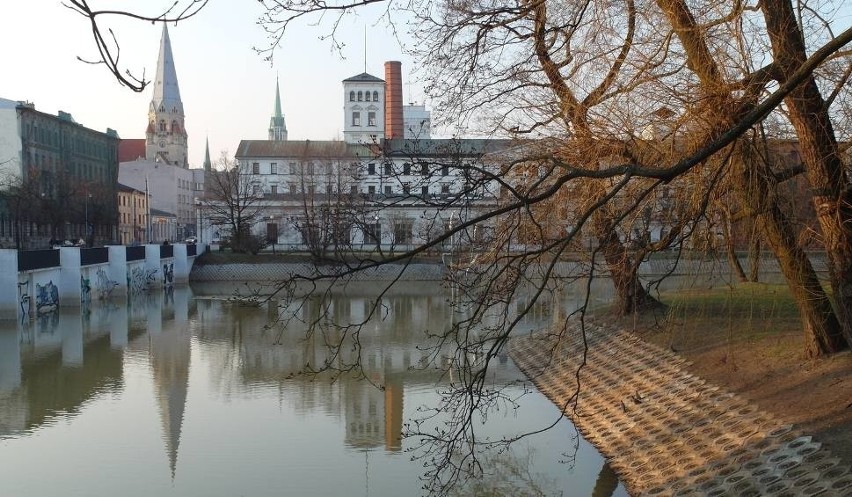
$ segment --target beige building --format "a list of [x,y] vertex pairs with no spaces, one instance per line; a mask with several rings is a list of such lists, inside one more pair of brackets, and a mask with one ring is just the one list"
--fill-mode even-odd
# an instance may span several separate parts
[[126,245],[137,243],[144,243],[148,241],[146,235],[149,218],[149,203],[145,193],[146,192],[118,183],[118,209],[119,217],[118,228],[119,240],[121,244]]

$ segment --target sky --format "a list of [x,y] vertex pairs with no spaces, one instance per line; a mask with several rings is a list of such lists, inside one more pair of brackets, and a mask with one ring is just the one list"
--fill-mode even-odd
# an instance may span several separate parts
[[[197,17],[168,26],[188,132],[190,168],[203,166],[205,141],[209,137],[211,159],[215,162],[224,150],[232,158],[241,139],[267,139],[269,121],[274,109],[275,81],[278,76],[289,139],[342,140],[343,118],[342,80],[365,71],[365,29],[366,33],[366,71],[383,79],[385,60],[402,61],[404,100],[423,103],[423,92],[413,80],[414,62],[404,54],[400,42],[379,18],[379,10],[365,11],[345,20],[338,31],[338,39],[348,43],[341,54],[333,51],[331,42],[319,38],[329,30],[299,21],[274,53],[272,65],[252,49],[267,44],[266,32],[256,22],[262,11],[259,2],[248,0],[212,0]],[[63,6],[60,0],[29,0],[4,3],[0,8],[3,75],[0,79],[0,98],[33,102],[39,111],[55,115],[60,110],[71,113],[77,123],[99,131],[114,128],[121,138],[144,138],[153,85],[138,94],[119,84],[104,66],[81,63],[77,57],[93,60],[98,58],[87,19]],[[162,25],[113,18],[105,22],[114,29],[120,45],[122,66],[151,80],[155,75]],[[150,14],[171,4],[173,0],[89,0],[90,5],[114,8],[141,9]]]

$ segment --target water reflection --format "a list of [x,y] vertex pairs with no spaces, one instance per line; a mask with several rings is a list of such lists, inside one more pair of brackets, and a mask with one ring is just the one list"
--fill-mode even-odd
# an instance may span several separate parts
[[[301,495],[333,495],[345,492],[380,496],[419,494],[422,467],[410,462],[412,443],[400,436],[420,406],[437,403],[436,387],[448,380],[440,360],[430,355],[430,342],[422,331],[444,329],[454,317],[443,288],[419,286],[415,291],[391,293],[382,297],[380,314],[369,313],[376,296],[365,289],[351,288],[326,300],[310,299],[295,303],[302,321],[291,321],[286,328],[267,327],[286,309],[276,300],[258,307],[244,307],[218,297],[196,298],[186,289],[135,296],[127,306],[97,307],[82,313],[57,312],[0,329],[0,480],[10,495],[279,495],[282,487]],[[574,431],[567,421],[542,436],[519,443],[517,449],[486,458],[488,478],[459,486],[460,495],[626,495],[615,479],[597,476],[603,460],[583,441],[574,465],[559,464],[560,454],[570,446]],[[307,323],[324,319],[337,322],[365,322],[357,337],[367,382],[352,375],[330,377],[299,374],[306,366],[349,361],[355,349],[330,350],[325,344],[339,338],[332,327],[306,341]],[[492,416],[484,430],[486,437],[535,428],[551,423],[557,413],[547,400],[538,395],[526,397],[519,412]],[[504,356],[489,371],[489,382],[503,385],[523,377]],[[552,304],[541,304],[540,310],[527,316],[523,329],[534,329],[552,319]],[[44,467],[65,467],[55,478],[43,478],[29,456],[34,453]]]

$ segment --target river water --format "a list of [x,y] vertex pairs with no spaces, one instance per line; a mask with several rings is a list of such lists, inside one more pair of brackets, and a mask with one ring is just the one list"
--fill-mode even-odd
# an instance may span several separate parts
[[[304,301],[301,312],[306,319],[328,312],[343,320],[365,321],[359,340],[366,381],[345,375],[335,378],[299,374],[306,364],[322,364],[329,359],[328,349],[316,341],[305,340],[297,322],[278,327],[279,302],[247,306],[228,301],[229,290],[178,288],[132,299],[128,305],[94,305],[85,312],[63,310],[21,322],[0,323],[0,496],[332,496],[336,495],[393,496],[420,495],[431,465],[417,436],[400,436],[441,400],[439,395],[453,379],[438,354],[433,359],[423,331],[442,329],[453,316],[445,290],[437,285],[417,283],[382,297],[381,316],[368,317],[366,310],[375,297],[367,287],[334,296],[331,307]],[[579,436],[573,427],[545,397],[529,386],[507,356],[500,356],[490,369],[488,384],[506,387],[503,394],[516,398],[519,406],[490,411],[486,421],[475,420],[475,432],[479,440],[496,440],[553,426],[542,433],[521,438],[507,450],[478,453],[485,474],[480,478],[459,481],[450,495],[553,495],[602,497],[627,495],[599,454]],[[524,319],[523,331],[544,327],[553,319],[545,306]],[[442,424],[448,412],[428,422]]]

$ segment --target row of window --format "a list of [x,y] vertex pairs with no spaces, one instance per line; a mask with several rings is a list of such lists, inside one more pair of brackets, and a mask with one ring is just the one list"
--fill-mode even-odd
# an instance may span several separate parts
[[[352,111],[352,126],[362,126],[361,117],[361,111]],[[376,127],[376,112],[372,111],[367,112],[367,127]]]
[[[126,207],[131,204],[136,204],[130,206],[135,207],[141,209],[145,209],[145,198],[143,197],[133,196],[131,197],[127,195],[119,195],[119,206]],[[128,201],[129,198],[132,198],[133,202]]]
[[[65,147],[78,154],[92,156],[101,159],[110,159],[114,150],[110,143],[105,141],[77,137],[77,133],[72,132],[70,137],[68,133],[63,135],[65,138]],[[26,123],[25,135],[28,139],[50,147],[61,148],[63,144],[60,139],[60,134],[58,130],[54,129],[49,129],[44,126],[40,126],[36,123],[32,124]]]
[[[131,224],[133,221],[133,215],[130,213],[120,213],[120,222],[123,224]],[[137,214],[136,225],[145,225],[146,223],[144,222],[145,218],[145,214]]]
[[349,97],[349,101],[370,101],[379,102],[379,95],[378,91],[373,91],[372,93],[369,91],[357,91],[357,93],[354,91],[350,91]]
[[[384,185],[382,192],[385,195],[393,195],[397,194],[412,195],[412,184],[405,182],[400,185],[402,189],[396,189],[391,185]],[[294,194],[301,194],[303,191],[297,183],[291,182],[287,184],[289,193]],[[319,193],[315,184],[307,184],[304,191],[307,195]],[[450,184],[440,184],[440,194],[445,195],[450,194],[452,189]],[[379,192],[377,185],[368,185],[365,193],[373,196]],[[263,186],[259,184],[253,185],[253,193],[258,196],[263,195]],[[424,197],[431,195],[429,186],[421,186],[419,194]],[[362,193],[357,185],[351,185],[349,194],[356,195]],[[325,194],[332,194],[336,193],[333,184],[327,184],[325,190]],[[276,195],[280,193],[278,185],[270,185],[270,194]]]
[[[411,163],[404,163],[401,174],[406,175],[411,175],[413,170],[423,176],[428,176],[431,170],[430,164],[424,163],[417,165],[413,168]],[[289,174],[304,174],[311,175],[315,174],[315,163],[307,163],[303,170],[296,162],[289,162]],[[394,176],[394,164],[384,164],[383,171],[385,176]],[[375,163],[367,163],[367,175],[375,175],[377,170]],[[259,161],[252,163],[252,174],[261,175],[261,169]],[[279,174],[278,163],[274,162],[270,164],[269,174],[274,175]],[[440,176],[448,176],[450,171],[450,165],[443,165],[440,168]],[[323,169],[322,173],[331,174],[332,168],[330,164],[323,164]]]

